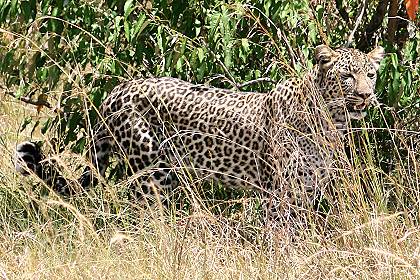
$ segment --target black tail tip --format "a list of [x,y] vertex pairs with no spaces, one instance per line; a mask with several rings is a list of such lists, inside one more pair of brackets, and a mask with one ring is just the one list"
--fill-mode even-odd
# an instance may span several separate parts
[[16,146],[15,157],[14,162],[15,160],[15,167],[16,171],[25,176],[29,175],[31,171],[36,173],[39,166],[39,162],[42,160],[42,156],[41,149],[38,143],[29,141],[26,141],[21,143]]

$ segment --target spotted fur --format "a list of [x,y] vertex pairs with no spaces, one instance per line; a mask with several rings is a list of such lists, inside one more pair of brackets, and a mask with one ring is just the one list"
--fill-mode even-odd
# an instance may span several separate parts
[[[367,54],[354,49],[343,48],[334,50],[322,45],[315,49],[316,66],[301,79],[293,78],[279,84],[271,93],[239,92],[202,85],[196,85],[174,78],[140,78],[120,84],[109,95],[100,107],[101,119],[95,131],[92,151],[93,163],[104,176],[110,156],[115,152],[129,163],[129,175],[136,174],[142,193],[152,194],[154,189],[171,188],[179,183],[176,174],[188,171],[193,177],[222,182],[223,186],[235,188],[253,188],[282,197],[286,186],[300,188],[309,195],[304,198],[311,200],[326,178],[335,142],[349,126],[349,120],[362,118],[365,110],[375,99],[374,90],[377,70],[384,53],[380,47]],[[88,168],[81,179],[82,185],[87,186],[91,181],[91,172]],[[21,151],[30,143],[26,142],[18,146],[18,159]],[[27,162],[30,169],[36,164],[25,159],[21,154],[20,159]]]

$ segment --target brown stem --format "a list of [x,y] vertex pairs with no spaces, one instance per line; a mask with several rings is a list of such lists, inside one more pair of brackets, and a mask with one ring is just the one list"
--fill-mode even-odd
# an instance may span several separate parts
[[37,106],[44,106],[50,109],[52,108],[51,104],[50,104],[45,100],[41,99],[35,100],[33,100],[27,97],[19,97],[19,98],[15,96],[16,95],[11,92],[5,91],[5,94],[9,95],[19,100],[24,102],[25,103]]
[[384,1],[379,1],[379,2],[372,17],[365,30],[367,35],[371,35],[379,29],[382,23],[384,17],[386,13],[389,2],[389,0],[382,0]]
[[384,1],[379,1],[374,13],[369,22],[365,28],[364,32],[361,33],[361,37],[359,39],[357,43],[357,48],[363,51],[367,50],[372,43],[373,35],[382,25],[383,20],[387,11],[389,0],[382,0]]
[[398,19],[394,17],[396,17],[398,13],[399,0],[390,0],[390,4],[388,14],[388,19],[389,17],[388,24],[388,29],[387,31],[388,35],[388,39],[390,43],[394,43],[395,40],[395,36],[398,24]]

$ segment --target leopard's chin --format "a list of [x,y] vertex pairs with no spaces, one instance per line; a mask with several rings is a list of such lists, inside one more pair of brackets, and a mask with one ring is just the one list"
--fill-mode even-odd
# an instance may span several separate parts
[[352,119],[359,120],[364,118],[367,114],[366,112],[362,111],[352,111],[354,112],[349,112],[350,119]]

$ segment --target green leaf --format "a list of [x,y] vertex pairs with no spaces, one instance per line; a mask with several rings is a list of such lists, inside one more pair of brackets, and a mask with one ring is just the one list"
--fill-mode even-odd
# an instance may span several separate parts
[[134,25],[134,26],[131,30],[131,38],[135,38],[138,34],[140,34],[143,29],[144,29],[147,24],[147,21],[145,24],[146,15],[142,13],[138,18]]
[[32,119],[31,117],[26,117],[20,127],[20,132],[22,132],[27,126],[27,125],[31,123]]
[[50,9],[50,4],[51,0],[44,0],[46,1],[42,1],[41,4],[41,9],[43,14],[47,14],[48,12],[49,7]]
[[203,61],[205,56],[204,50],[201,48],[197,48],[197,52],[199,53],[197,53],[200,63],[204,62]]
[[395,99],[395,98],[399,93],[400,83],[401,85],[400,78],[401,74],[397,71],[394,71],[393,74],[393,78],[391,86],[392,89],[390,95],[391,93],[391,98]]
[[182,70],[183,60],[182,56],[177,60],[176,66],[176,70],[179,74]]
[[244,49],[247,53],[250,51],[249,46],[249,40],[246,38],[242,38],[241,40],[241,44]]
[[412,73],[410,71],[406,71],[406,76],[404,80],[405,80],[406,84],[407,86],[408,84],[408,86],[412,84]]
[[272,2],[273,1],[264,1],[263,4],[264,2],[264,6],[265,14],[269,15],[271,13],[269,13]]
[[48,69],[46,67],[42,67],[38,69],[37,68],[36,75],[36,76],[40,83],[45,82],[48,78]]
[[247,38],[242,38],[241,40],[241,44],[242,48],[239,51],[239,57],[244,61],[242,62],[246,62],[246,60],[249,54],[250,50],[249,46],[249,42]]
[[127,19],[127,18],[134,9],[132,6],[133,5],[133,1],[131,0],[129,0],[125,2],[124,7],[124,18]]
[[53,15],[51,16],[57,17],[59,14],[59,8],[58,7],[54,7],[51,14]]
[[19,99],[20,98],[23,96],[25,96],[28,90],[28,86],[23,82],[21,80],[21,83],[16,91],[15,96],[15,97]]
[[392,53],[390,54],[391,62],[392,64],[395,69],[399,68],[398,67],[398,58],[396,53]]
[[202,23],[199,21],[201,20],[195,19],[194,25],[195,27],[195,34],[197,37],[200,33],[202,28]]
[[11,4],[9,12],[9,16],[12,17],[16,17],[18,14],[17,3],[19,2],[16,0],[12,0],[11,3]]
[[324,21],[323,20],[324,10],[324,6],[320,5],[317,5],[316,10],[317,20],[320,22]]
[[224,62],[227,68],[231,68],[232,64],[232,54],[233,56],[232,48],[233,44],[232,39],[232,31],[230,25],[230,18],[227,10],[223,5],[222,9],[222,13],[221,20],[222,24],[223,40],[224,58]]
[[126,21],[124,21],[124,33],[126,38],[129,43],[130,41],[130,37],[131,39],[130,33],[131,35],[130,30],[130,26],[128,22]]
[[115,17],[114,28],[114,32],[110,38],[110,42],[115,43],[116,43],[119,37],[120,33],[120,23],[122,19],[123,21],[123,17],[119,16],[117,16]]
[[314,22],[310,22],[308,26],[309,30],[308,34],[308,38],[310,43],[315,44],[317,41],[317,35],[318,33],[317,28]]
[[163,39],[162,28],[163,30],[162,26],[159,26],[157,32],[157,41],[158,47],[160,51],[163,55],[164,52],[163,45]]
[[87,139],[84,137],[80,138],[76,141],[76,142],[72,148],[72,150],[73,152],[82,153],[84,149],[86,146]]

